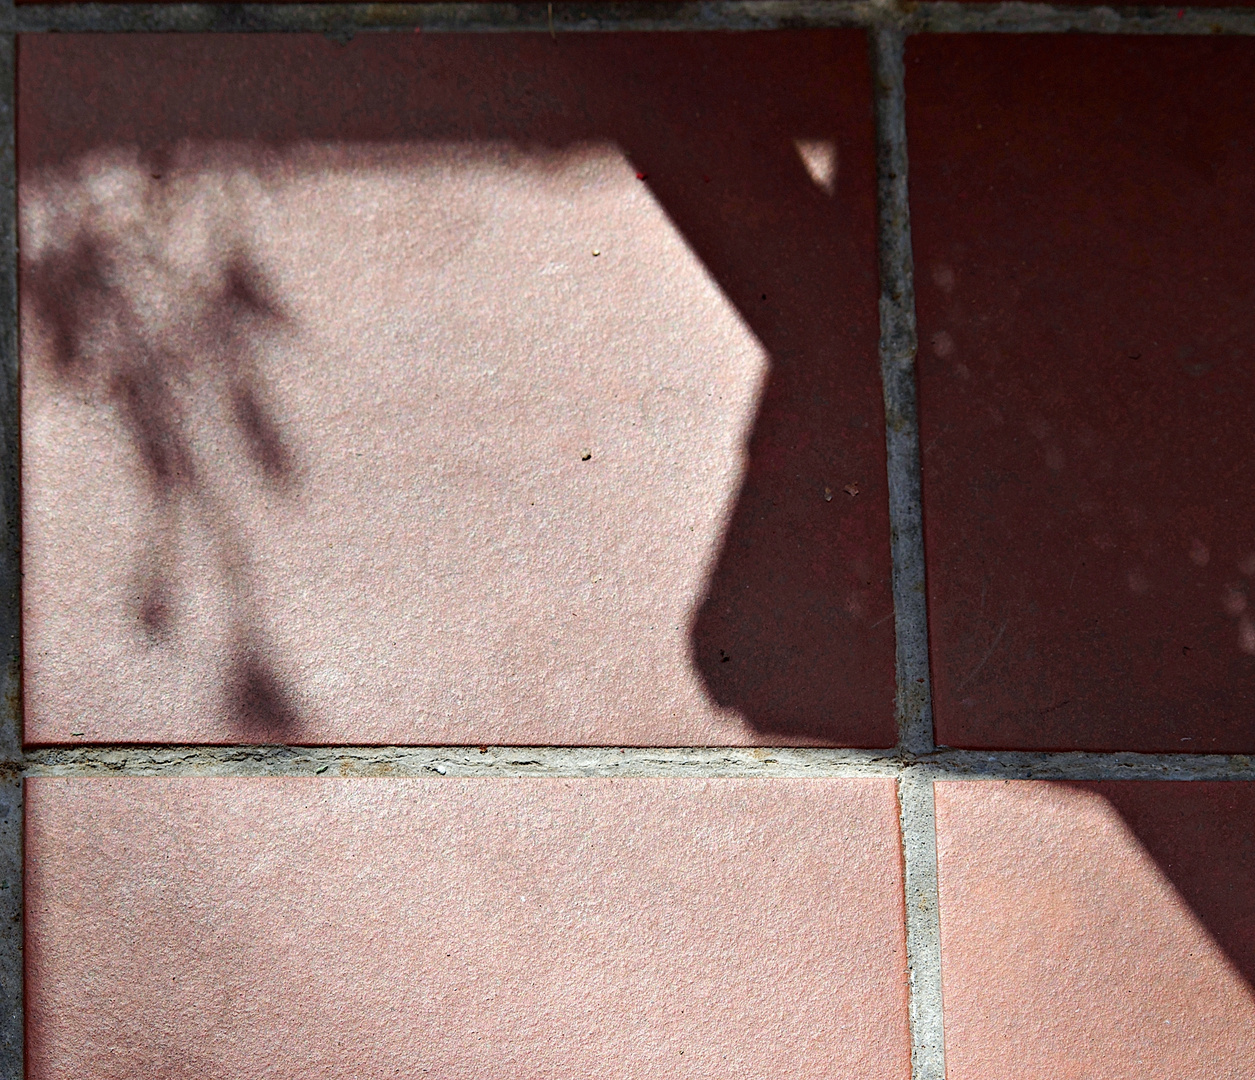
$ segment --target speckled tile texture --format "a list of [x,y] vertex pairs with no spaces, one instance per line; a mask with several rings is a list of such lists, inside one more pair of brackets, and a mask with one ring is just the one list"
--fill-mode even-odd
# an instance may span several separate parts
[[351,1077],[795,1077],[905,1080],[909,1072],[900,852],[893,781],[439,780],[46,780],[27,784],[28,1077],[60,1078]]
[[939,783],[936,792],[947,1069],[949,1080],[1011,1080],[1022,1077],[1132,1080],[1150,1075],[1201,1080],[1250,1076],[1255,1067],[1255,847],[1250,828],[1255,792],[1248,783],[1141,783],[1063,784],[977,781]]
[[1255,751],[1255,614],[1248,605],[1255,578],[1255,529],[1247,496],[1255,482],[1255,310],[1248,301],[1255,287],[1255,144],[1246,136],[1255,120],[1255,41],[993,36],[911,38],[907,50],[908,134],[920,328],[919,372],[924,511],[937,740],[946,745],[980,748],[1238,752]]
[[[20,249],[0,250],[0,315],[20,274],[20,367],[0,389],[0,428],[14,444],[0,466],[9,520],[10,666],[0,822],[0,1080],[484,1077],[928,1080],[1249,1080],[1255,1067],[1255,527],[1255,352],[1255,36],[1251,12],[1011,5],[576,7],[525,8],[83,8],[10,12],[22,25],[93,26],[100,34],[29,33],[18,42],[17,178],[0,152],[0,195],[17,183]],[[301,21],[317,33],[113,34],[138,27],[282,29]],[[864,31],[766,31],[784,21],[866,18]],[[540,33],[433,33],[481,17]],[[567,33],[577,25],[693,28],[685,33]],[[351,31],[418,18],[421,33]],[[10,50],[0,35],[0,131]]]

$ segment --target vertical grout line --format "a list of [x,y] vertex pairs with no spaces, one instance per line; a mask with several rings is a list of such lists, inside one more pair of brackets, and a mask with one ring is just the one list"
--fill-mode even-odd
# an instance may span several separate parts
[[[3,512],[3,539],[0,554],[0,709],[0,1080],[21,1080],[24,1074],[24,1034],[23,817],[20,640],[21,583],[20,558],[20,479],[18,409],[15,129],[15,35],[0,34],[0,502]],[[3,0],[0,10],[12,19],[12,0]]]
[[903,33],[892,28],[873,28],[870,36],[877,142],[880,358],[886,419],[886,438],[897,675],[896,710],[900,750],[907,754],[925,754],[934,750],[929,669],[921,502],[920,459],[914,363],[917,348],[907,178]]
[[904,860],[906,943],[909,984],[909,1022],[911,1038],[912,1080],[945,1080],[944,1039],[934,787],[932,778],[918,767],[908,767],[899,778],[898,791]]
[[[869,30],[877,141],[878,241],[880,283],[880,359],[886,418],[886,440],[896,641],[898,747],[905,757],[934,751],[929,670],[918,423],[914,364],[917,349],[907,175],[908,161],[905,118],[904,34],[896,28],[880,27]],[[934,790],[930,775],[908,766],[897,781],[904,871],[904,908],[907,957],[912,1080],[945,1080]]]

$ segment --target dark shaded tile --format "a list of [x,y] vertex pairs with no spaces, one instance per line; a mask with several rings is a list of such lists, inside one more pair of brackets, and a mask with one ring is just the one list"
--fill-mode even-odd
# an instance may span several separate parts
[[1255,141],[1255,43],[1243,41],[989,37],[911,38],[908,54],[909,126],[921,349],[918,362],[937,739],[943,744],[978,747],[1231,751],[1255,750],[1255,615],[1247,599],[1255,578],[1255,345]]

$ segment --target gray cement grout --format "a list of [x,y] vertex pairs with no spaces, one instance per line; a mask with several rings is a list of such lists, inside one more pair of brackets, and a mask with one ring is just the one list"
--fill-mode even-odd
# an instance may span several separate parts
[[905,118],[904,35],[893,29],[874,29],[869,36],[876,125],[878,212],[880,363],[884,401],[893,598],[896,641],[896,684],[895,707],[900,747],[907,753],[927,753],[933,749],[920,470],[920,457],[914,364],[917,348],[907,178],[908,171]]
[[[18,426],[17,290],[14,116],[15,40],[10,33],[0,35],[0,504],[3,514],[3,535],[0,541],[0,703],[0,760],[10,761],[21,756],[22,742],[20,696],[20,493]],[[21,776],[8,770],[0,778],[0,1078],[19,1080],[24,1073],[24,943],[22,875],[23,867],[23,786]],[[12,0],[0,2],[0,19],[12,18]]]
[[[899,754],[931,754],[934,750],[927,620],[920,453],[915,368],[917,344],[909,202],[904,53],[905,33],[897,28],[875,27],[869,33],[877,148],[880,362],[886,424],[887,469],[896,646],[896,712]],[[945,1072],[933,778],[909,767],[899,775],[898,787],[904,872],[904,900],[912,1071],[912,1080],[944,1080]]]
[[637,777],[894,776],[897,770],[890,751],[811,751],[738,748],[491,747],[369,747],[207,746],[153,747],[120,746],[46,749],[27,753],[26,776],[142,776],[515,777],[560,778],[585,777]]
[[908,33],[1058,33],[1183,35],[1255,35],[1255,8],[1118,7],[1021,3],[970,3],[940,0],[918,3],[887,0],[637,0],[616,3],[580,2],[532,0],[520,3],[183,4],[179,3],[120,4],[104,3],[35,4],[0,7],[0,32],[202,33],[207,32],[319,32],[345,42],[358,33],[398,31],[575,33],[615,31],[748,31],[858,27],[898,29]]
[[309,747],[264,745],[92,746],[33,749],[12,773],[32,777],[373,777],[698,778],[792,778],[923,777],[933,780],[1015,780],[1100,781],[1104,780],[1255,781],[1255,761],[1244,755],[1163,755],[1128,753],[985,751],[943,749],[924,756],[905,755],[893,750],[786,748],[601,747],[333,746]]
[[908,768],[898,779],[898,790],[903,866],[904,906],[908,976],[908,1018],[911,1042],[911,1080],[945,1080],[944,1030],[938,876],[933,777]]
[[903,16],[902,27],[910,33],[1020,33],[1043,34],[1060,33],[1194,36],[1255,35],[1255,9],[1247,7],[1182,8],[1178,6],[1132,7],[1061,5],[1034,3],[969,3],[943,0],[939,2],[920,3]]

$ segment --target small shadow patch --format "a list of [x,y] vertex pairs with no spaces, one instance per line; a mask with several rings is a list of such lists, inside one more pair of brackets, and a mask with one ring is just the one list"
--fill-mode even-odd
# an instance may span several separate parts
[[247,648],[237,657],[226,683],[228,713],[232,722],[241,730],[266,735],[291,734],[300,724],[300,713],[293,694],[282,682],[269,663],[256,648]]

